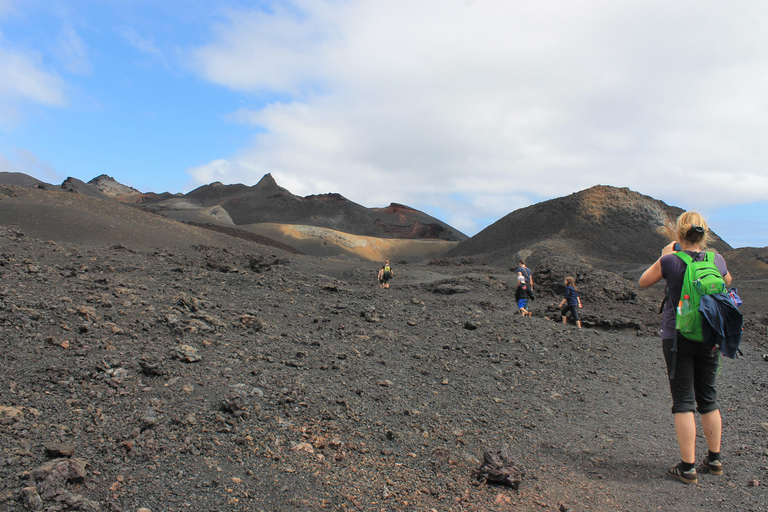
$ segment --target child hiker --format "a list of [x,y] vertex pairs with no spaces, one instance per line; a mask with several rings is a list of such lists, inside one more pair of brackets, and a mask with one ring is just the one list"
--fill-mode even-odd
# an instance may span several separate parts
[[532,294],[527,284],[526,285],[525,277],[521,275],[522,276],[518,276],[518,285],[515,291],[515,298],[517,302],[518,311],[524,316],[532,316],[532,313],[526,309],[529,299],[532,299]]
[[571,276],[565,277],[565,287],[564,297],[559,306],[561,308],[562,323],[567,324],[567,314],[570,310],[573,319],[575,322],[577,327],[581,329],[581,323],[578,315],[577,308],[583,308],[575,285],[575,278]]

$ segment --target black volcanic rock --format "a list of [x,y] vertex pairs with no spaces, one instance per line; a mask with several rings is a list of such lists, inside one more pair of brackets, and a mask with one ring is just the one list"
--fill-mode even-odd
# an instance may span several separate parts
[[[538,260],[552,254],[579,255],[597,266],[616,269],[626,265],[642,264],[654,261],[673,235],[676,219],[683,210],[625,188],[596,186],[567,196],[547,201],[514,211],[447,253],[447,257],[482,256],[495,261],[506,261],[511,265],[516,265],[516,256],[521,255],[529,259]],[[715,235],[711,247],[721,252],[731,250],[729,245]]]

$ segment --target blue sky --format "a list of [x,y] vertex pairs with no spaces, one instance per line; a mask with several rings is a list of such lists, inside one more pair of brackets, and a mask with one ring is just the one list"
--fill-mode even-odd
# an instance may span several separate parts
[[733,246],[768,246],[768,9],[768,4],[752,0],[728,4],[716,1],[604,0],[522,2],[518,0],[305,0],[289,1],[0,0],[0,170],[22,172],[56,184],[71,176],[87,181],[103,173],[143,191],[185,192],[212,181],[253,185],[269,171],[282,186],[299,195],[337,192],[367,207],[404,203],[434,215],[470,235],[518,208],[600,184],[627,187],[673,205],[704,212],[716,232]]

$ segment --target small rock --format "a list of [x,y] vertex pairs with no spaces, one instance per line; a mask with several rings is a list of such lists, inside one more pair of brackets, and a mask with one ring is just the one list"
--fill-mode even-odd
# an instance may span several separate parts
[[45,451],[47,456],[51,458],[60,458],[64,457],[68,458],[73,456],[75,451],[74,447],[70,445],[57,443],[49,443],[44,446]]
[[43,509],[43,502],[40,496],[37,491],[36,487],[25,487],[22,491],[22,500],[26,508],[33,511],[38,511]]
[[4,425],[12,423],[19,420],[23,418],[23,412],[19,409],[14,407],[6,406],[0,406],[0,425]]
[[297,452],[302,451],[311,454],[315,453],[314,452],[314,448],[310,443],[302,442],[303,443],[299,443],[291,448],[292,451]]
[[222,410],[236,415],[245,413],[245,409],[247,405],[245,400],[241,394],[235,391],[230,391],[226,396],[223,401]]
[[507,449],[496,449],[484,452],[482,465],[477,471],[477,478],[510,486],[516,491],[525,475],[525,470],[517,464],[512,455]]
[[175,348],[175,355],[183,362],[190,363],[199,361],[203,358],[198,355],[197,349],[189,345],[183,345],[179,346]]
[[142,374],[149,376],[159,376],[163,375],[162,361],[156,361],[145,356],[139,360],[139,364],[141,368]]
[[145,430],[154,428],[158,425],[159,421],[157,417],[156,413],[154,409],[146,409],[142,414],[140,418],[142,425],[142,430]]

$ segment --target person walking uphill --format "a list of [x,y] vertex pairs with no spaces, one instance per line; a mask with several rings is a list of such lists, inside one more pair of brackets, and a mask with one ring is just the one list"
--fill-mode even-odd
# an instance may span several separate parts
[[567,314],[570,310],[573,319],[577,327],[581,328],[581,322],[578,315],[577,308],[582,308],[581,300],[576,289],[574,277],[569,276],[565,278],[565,287],[564,297],[559,306],[561,308],[562,323],[567,324]]
[[532,313],[526,309],[529,301],[533,299],[533,295],[525,282],[525,278],[522,276],[518,276],[518,285],[515,291],[515,297],[519,313],[520,312],[523,316],[532,316]]
[[[666,302],[662,315],[662,346],[667,368],[673,405],[674,423],[682,461],[667,470],[668,475],[687,484],[698,483],[698,478],[695,466],[696,423],[694,411],[698,409],[708,448],[708,454],[701,463],[714,475],[723,475],[723,467],[720,454],[722,422],[717,398],[716,379],[720,364],[719,351],[710,347],[705,343],[689,340],[676,331],[676,312],[675,307],[679,304],[687,266],[683,259],[674,254],[676,250],[686,252],[694,262],[706,260],[705,248],[710,235],[706,224],[701,215],[695,212],[684,212],[677,220],[677,236],[680,243],[672,242],[663,248],[661,257],[640,276],[639,285],[644,288],[650,287],[662,279],[666,281]],[[730,285],[732,279],[722,255],[715,254],[714,263],[721,275],[726,286]],[[673,352],[675,336],[677,352]]]
[[519,266],[516,270],[518,274],[518,277],[524,277],[525,284],[526,284],[528,288],[532,293],[533,289],[532,272],[526,265],[524,260],[520,259],[518,262]]
[[389,282],[394,275],[393,271],[388,260],[387,260],[383,268],[383,288],[390,288]]

